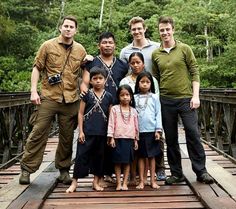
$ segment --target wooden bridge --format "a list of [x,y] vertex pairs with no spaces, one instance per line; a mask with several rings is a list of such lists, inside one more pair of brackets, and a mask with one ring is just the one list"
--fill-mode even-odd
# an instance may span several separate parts
[[[203,138],[204,146],[207,157],[206,166],[210,175],[214,178],[215,183],[211,185],[202,184],[196,181],[196,177],[192,170],[185,143],[184,132],[180,126],[179,131],[180,145],[182,156],[182,163],[186,180],[185,182],[174,185],[165,185],[163,181],[157,181],[161,188],[157,190],[152,189],[148,186],[145,186],[144,190],[138,190],[134,187],[130,186],[128,191],[115,191],[115,185],[110,183],[106,189],[102,192],[97,192],[92,189],[92,176],[78,180],[78,187],[76,192],[69,194],[65,193],[67,186],[57,182],[56,178],[59,174],[54,165],[54,157],[58,139],[56,135],[49,139],[45,152],[44,159],[39,171],[31,176],[31,185],[19,185],[18,182],[20,170],[19,160],[21,152],[20,147],[23,146],[23,142],[18,142],[14,138],[26,137],[31,128],[19,128],[25,125],[18,125],[10,120],[1,124],[1,140],[0,144],[1,158],[2,163],[0,173],[0,208],[20,209],[22,208],[26,209],[43,208],[47,209],[94,208],[102,209],[111,208],[133,209],[150,208],[176,208],[180,209],[189,208],[195,208],[236,209],[236,167],[235,152],[236,118],[236,90],[223,90],[217,89],[214,93],[207,90],[202,90],[201,95],[201,102],[202,106],[199,112],[199,124],[203,132]],[[10,101],[10,107],[1,103],[1,122],[6,121],[6,115],[11,115],[12,120],[19,120],[21,111],[25,113],[25,118],[22,123],[27,125],[29,116],[33,110],[32,106],[27,108],[28,103],[28,99],[24,102],[15,100],[15,106]],[[170,175],[169,167],[165,158],[166,171],[167,175]],[[74,150],[76,146],[77,133],[75,134]],[[9,164],[8,156],[13,157]],[[21,130],[21,135],[17,134],[17,130]],[[2,131],[5,127],[5,135]],[[71,176],[73,171],[72,165]],[[14,110],[16,106],[18,109]]]

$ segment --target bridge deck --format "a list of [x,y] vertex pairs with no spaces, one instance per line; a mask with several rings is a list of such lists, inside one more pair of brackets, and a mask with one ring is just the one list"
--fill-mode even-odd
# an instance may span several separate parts
[[[58,138],[50,138],[47,145],[43,162],[38,172],[31,176],[32,183],[28,186],[20,185],[18,183],[19,174],[20,170],[19,163],[14,165],[7,169],[0,171],[0,208],[10,208],[14,209],[27,208],[32,209],[36,208],[51,209],[90,208],[88,209],[97,208],[126,208],[130,209],[133,208],[137,209],[144,208],[177,208],[181,209],[188,208],[227,208],[231,209],[236,208],[236,165],[224,156],[219,154],[211,149],[206,145],[204,145],[207,157],[207,168],[209,172],[215,180],[215,184],[207,185],[196,182],[196,178],[191,169],[191,165],[188,156],[185,145],[183,132],[180,128],[180,144],[182,155],[182,161],[186,182],[176,185],[166,186],[163,181],[158,181],[161,189],[153,190],[147,185],[144,190],[138,190],[133,187],[129,187],[129,191],[115,191],[115,185],[111,184],[102,192],[97,192],[92,189],[92,177],[90,176],[84,179],[79,179],[76,193],[65,194],[66,186],[56,182],[56,178],[59,174],[54,165],[54,156]],[[169,168],[166,161],[166,174],[170,175]],[[73,172],[73,166],[71,172]]]

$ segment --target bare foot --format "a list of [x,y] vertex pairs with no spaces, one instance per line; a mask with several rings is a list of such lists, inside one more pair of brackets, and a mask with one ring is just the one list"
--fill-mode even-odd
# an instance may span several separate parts
[[108,187],[108,183],[104,181],[103,177],[102,179],[99,180],[99,186],[104,188],[107,187]]
[[98,184],[93,183],[93,189],[97,191],[103,191],[105,189],[102,187]]
[[128,188],[127,184],[123,184],[122,190],[127,191],[128,189]]
[[144,183],[142,182],[140,182],[136,188],[137,189],[144,189]]
[[159,189],[160,187],[155,181],[151,183],[151,188],[155,189]]
[[118,191],[122,190],[122,188],[121,184],[118,184],[116,188],[116,191]]
[[74,180],[71,184],[71,185],[66,191],[66,193],[74,193],[72,192],[76,191],[77,185],[77,180],[75,184]]

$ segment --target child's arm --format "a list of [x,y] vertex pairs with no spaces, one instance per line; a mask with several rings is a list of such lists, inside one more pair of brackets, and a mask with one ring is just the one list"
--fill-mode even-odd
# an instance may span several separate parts
[[134,119],[135,133],[135,140],[138,141],[139,139],[139,129],[138,114],[137,112],[134,108]]
[[162,131],[160,130],[156,130],[155,133],[155,140],[160,140],[161,138]]
[[82,83],[80,84],[80,88],[81,96],[85,95],[88,90],[90,77],[90,74],[88,70],[84,69],[83,72],[82,79]]
[[135,138],[134,143],[134,150],[138,150],[138,142]]
[[159,98],[157,95],[154,95],[156,101],[155,102],[155,109],[156,121],[156,125],[155,138],[156,140],[160,140],[162,133],[162,121],[161,110],[161,106]]
[[109,138],[110,144],[109,145],[113,148],[117,147],[116,146],[115,140],[114,137],[110,137],[112,138]]
[[85,103],[82,99],[80,102],[80,104],[78,117],[79,129],[79,142],[83,144],[85,141],[85,136],[83,130],[83,119],[85,107]]
[[138,114],[136,110],[134,108],[135,115],[134,113],[134,118],[135,132],[134,146],[134,150],[137,150],[138,148],[139,133],[139,129],[138,118]]
[[115,111],[111,106],[109,112],[108,128],[107,132],[108,142],[107,142],[110,146],[111,139],[114,138],[115,121],[114,118]]

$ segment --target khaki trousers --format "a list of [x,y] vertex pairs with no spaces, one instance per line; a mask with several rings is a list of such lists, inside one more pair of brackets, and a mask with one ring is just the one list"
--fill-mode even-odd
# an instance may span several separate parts
[[44,153],[52,123],[56,115],[57,116],[59,128],[59,141],[58,146],[56,152],[55,160],[55,164],[56,168],[61,169],[69,170],[71,165],[72,149],[72,145],[74,133],[74,127],[77,121],[76,119],[78,112],[79,105],[79,101],[72,103],[67,104],[63,102],[64,103],[59,103],[52,100],[47,99],[43,98],[39,106],[38,111],[38,115],[33,128],[26,142],[25,151],[21,161],[21,168],[26,170],[31,173],[37,171],[42,162]]

